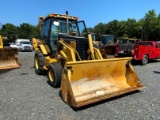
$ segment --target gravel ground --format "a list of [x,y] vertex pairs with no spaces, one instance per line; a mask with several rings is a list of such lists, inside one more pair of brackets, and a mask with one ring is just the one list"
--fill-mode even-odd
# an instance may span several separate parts
[[63,102],[59,95],[59,89],[52,88],[47,82],[47,76],[39,76],[35,74],[33,66],[33,62],[34,52],[20,52],[19,57],[21,64],[20,69],[6,70],[0,71],[0,120],[160,120],[160,89],[159,85],[160,77],[160,65],[158,60],[153,61],[145,66],[142,66],[138,64],[134,64],[134,68],[140,79],[145,88],[139,92],[135,92],[131,94],[127,94],[122,96],[107,100],[78,109],[77,110],[73,109]]

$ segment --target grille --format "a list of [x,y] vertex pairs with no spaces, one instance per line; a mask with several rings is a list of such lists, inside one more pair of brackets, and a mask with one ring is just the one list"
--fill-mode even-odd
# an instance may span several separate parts
[[77,44],[76,45],[77,50],[82,60],[87,60],[88,54],[87,55],[88,45],[88,40],[83,38],[78,38],[76,41]]
[[[76,43],[76,49],[79,54],[80,58],[83,60],[87,60],[88,56],[87,52],[88,48],[88,40],[86,38],[80,37],[76,37],[64,35],[60,35],[59,38],[63,38],[65,41],[66,42],[69,44],[70,44],[70,41],[75,41]],[[79,60],[77,56],[76,55],[76,59]]]
[[31,50],[31,47],[29,46],[24,46],[24,50]]

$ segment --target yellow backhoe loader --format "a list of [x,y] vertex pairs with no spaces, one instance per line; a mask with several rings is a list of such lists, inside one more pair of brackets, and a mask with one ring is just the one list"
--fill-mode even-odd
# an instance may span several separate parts
[[6,47],[3,46],[3,39],[1,35],[0,37],[0,70],[6,69],[10,69],[19,68],[20,66],[19,60],[18,57],[18,49],[14,48]]
[[62,99],[68,104],[73,107],[80,107],[103,100],[116,96],[142,89],[144,87],[141,83],[130,62],[131,58],[125,58],[103,59],[103,58],[98,48],[93,47],[92,38],[90,33],[86,39],[83,35],[85,31],[87,35],[87,33],[84,21],[78,21],[78,18],[73,16],[69,16],[67,11],[66,14],[50,14],[46,17],[39,17],[39,24],[42,36],[42,40],[38,40],[34,37],[32,40],[35,52],[34,64],[35,66],[35,71],[38,75],[43,74],[47,71],[48,80],[51,86],[56,87],[60,87],[60,91]]

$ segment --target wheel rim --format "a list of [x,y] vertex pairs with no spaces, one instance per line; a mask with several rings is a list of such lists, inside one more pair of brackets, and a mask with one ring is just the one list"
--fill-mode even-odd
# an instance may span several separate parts
[[51,69],[49,69],[48,73],[49,79],[53,84],[54,81],[54,71]]
[[38,69],[39,68],[38,61],[39,63],[38,58],[38,57],[36,55],[35,60],[35,68]]
[[148,61],[147,55],[146,57],[145,55],[143,62],[146,64]]

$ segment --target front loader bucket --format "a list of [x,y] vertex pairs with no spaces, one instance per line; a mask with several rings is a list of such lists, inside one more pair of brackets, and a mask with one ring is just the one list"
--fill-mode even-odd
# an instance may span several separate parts
[[143,86],[140,82],[138,77],[134,71],[132,65],[128,62],[132,59],[129,57],[126,58],[116,58],[112,59],[96,60],[81,61],[75,62],[67,62],[64,68],[64,71],[62,77],[61,91],[62,99],[71,106],[74,107],[80,107],[93,103],[106,99],[116,96],[123,95],[121,94],[127,93],[141,89]]
[[14,48],[1,48],[0,51],[0,70],[4,69],[8,69],[19,68],[20,66],[20,64],[18,58],[18,49]]

